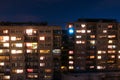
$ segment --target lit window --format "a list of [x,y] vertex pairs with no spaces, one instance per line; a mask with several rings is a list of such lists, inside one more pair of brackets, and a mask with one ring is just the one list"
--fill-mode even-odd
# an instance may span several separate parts
[[86,31],[85,30],[81,30],[81,33],[85,33]]
[[108,28],[112,28],[113,26],[112,25],[108,25]]
[[14,47],[23,47],[23,44],[21,43],[12,43],[11,45]]
[[113,43],[113,40],[109,40],[108,43]]
[[9,43],[3,43],[3,47],[9,47]]
[[40,56],[40,60],[44,60],[46,58],[44,56]]
[[12,36],[11,39],[12,41],[16,41],[16,37],[14,36]]
[[8,32],[8,30],[3,30],[3,33],[7,34]]
[[10,75],[6,75],[2,78],[5,80],[10,80]]
[[42,35],[39,39],[42,41],[46,40],[45,39],[44,35],[43,37]]
[[82,29],[83,28],[87,26],[85,24],[81,24]]
[[23,73],[23,69],[17,69],[16,68],[15,73]]
[[34,33],[33,29],[26,29],[26,34],[28,35],[32,35]]
[[102,57],[101,56],[97,56],[97,59],[101,59]]
[[97,69],[105,69],[105,66],[97,66]]
[[70,23],[68,27],[71,28],[74,26],[71,24]]
[[0,36],[0,42],[5,42],[9,41],[9,36]]
[[76,33],[85,33],[87,31],[85,30],[76,30]]
[[76,41],[76,44],[85,44],[85,41]]
[[95,35],[90,35],[90,38],[95,38]]
[[115,55],[111,55],[111,58],[115,58]]
[[50,50],[40,50],[40,53],[46,53],[44,54],[50,53]]
[[73,64],[74,62],[73,61],[69,61],[69,64]]
[[117,52],[120,53],[120,50]]
[[69,56],[69,59],[73,59],[73,56]]
[[94,59],[96,57],[94,56],[90,56],[90,59]]
[[98,51],[98,54],[101,54],[101,51]]
[[108,35],[108,38],[115,38],[117,36],[115,35]]
[[81,38],[83,36],[76,36],[76,38]]
[[119,54],[118,59],[120,59],[120,55]]
[[33,78],[38,78],[38,75],[36,74],[28,74],[27,77],[32,79]]
[[116,45],[108,45],[108,48],[111,49],[115,49],[116,47]]
[[87,33],[91,33],[91,30],[87,30]]
[[107,30],[103,30],[103,33],[107,33]]
[[33,69],[27,69],[27,72],[31,73],[32,71],[33,73]]
[[4,62],[0,62],[0,66],[4,66],[5,65]]
[[69,54],[73,54],[73,51],[69,51]]
[[117,52],[114,50],[108,50],[108,53],[111,54]]
[[69,66],[69,69],[74,69],[74,67],[73,66]]
[[45,69],[45,72],[49,73],[53,71],[50,69]]
[[90,42],[93,46],[95,44],[95,40],[91,40]]
[[44,67],[45,65],[45,63],[40,63],[40,67]]
[[11,50],[11,53],[14,54],[20,54],[24,52],[21,50]]
[[90,66],[90,69],[93,69],[94,67],[95,66]]
[[29,48],[33,49],[37,49],[37,43],[26,43],[26,47]]

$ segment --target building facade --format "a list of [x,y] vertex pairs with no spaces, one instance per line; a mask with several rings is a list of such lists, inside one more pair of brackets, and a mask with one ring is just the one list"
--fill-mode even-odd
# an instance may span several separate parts
[[[9,26],[2,25],[1,27],[0,25],[0,80],[52,80],[53,78],[53,76],[54,70],[58,71],[60,70],[60,59],[56,56],[59,56],[61,52],[60,49],[61,43],[61,39],[60,34],[61,36],[60,30],[61,32],[61,27],[57,26],[37,26],[31,25],[29,26],[25,25],[21,26],[17,25]],[[55,60],[58,60],[59,62],[56,62],[55,64]]]
[[120,54],[119,33],[120,31],[119,24],[116,20],[110,19],[80,19],[77,21],[72,23],[68,23],[67,27],[66,27],[69,34],[68,33],[69,41],[69,45],[72,45],[68,47],[70,48],[69,49],[67,53],[68,55],[68,64],[67,68],[69,71],[78,72],[89,72],[110,71],[116,71],[120,70]]

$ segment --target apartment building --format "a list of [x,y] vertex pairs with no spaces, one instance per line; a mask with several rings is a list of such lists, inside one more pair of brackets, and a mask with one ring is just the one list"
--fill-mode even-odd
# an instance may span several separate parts
[[[56,71],[60,69],[58,66],[60,66],[60,64],[59,62],[55,63],[52,63],[56,60],[60,60],[58,56],[60,55],[61,51],[60,52],[61,40],[61,35],[60,30],[61,32],[61,27],[57,26],[48,26],[30,25],[17,25],[12,23],[9,25],[5,25],[5,24],[0,26],[0,80],[52,80],[53,78],[54,69],[56,69]],[[57,65],[57,66],[55,65],[56,63]]]
[[77,21],[72,23],[68,23],[66,27],[67,31],[68,31],[69,43],[69,49],[67,53],[68,55],[68,65],[67,67],[68,71],[79,72],[93,72],[110,71],[116,71],[120,70],[120,58],[119,37],[120,39],[119,34],[120,31],[119,24],[116,20],[112,19],[80,19]]

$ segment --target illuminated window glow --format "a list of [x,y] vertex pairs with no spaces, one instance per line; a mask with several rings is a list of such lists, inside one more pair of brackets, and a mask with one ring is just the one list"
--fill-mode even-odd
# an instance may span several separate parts
[[69,69],[74,69],[74,67],[73,66],[69,66]]
[[17,69],[16,68],[15,73],[20,74],[18,73],[23,73],[23,69]]
[[50,50],[40,50],[40,53],[44,53],[45,54],[50,53]]
[[45,39],[44,35],[43,37],[42,35],[39,39],[42,41],[46,40]]
[[69,51],[69,54],[73,54],[73,51]]
[[45,65],[45,63],[40,63],[40,67],[44,67]]
[[107,30],[103,30],[103,33],[107,33]]
[[4,66],[6,64],[4,62],[0,62],[0,66]]
[[97,59],[101,59],[102,57],[101,56],[97,56]]
[[81,24],[82,29],[83,28],[87,26],[85,24]]
[[40,60],[44,60],[45,58],[45,56],[40,56]]
[[73,61],[69,61],[69,64],[73,64],[74,62]]
[[83,36],[76,36],[76,38],[81,38]]

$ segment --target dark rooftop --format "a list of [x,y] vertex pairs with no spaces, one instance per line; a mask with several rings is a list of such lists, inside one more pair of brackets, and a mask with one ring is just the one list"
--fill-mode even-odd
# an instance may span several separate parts
[[2,26],[32,26],[30,25],[37,26],[45,26],[49,24],[46,22],[5,22],[1,21],[0,24]]
[[84,19],[80,18],[76,21],[79,22],[117,22],[117,20],[115,19],[101,19],[103,18],[97,19],[88,19],[90,18],[86,19],[88,18],[82,18]]

